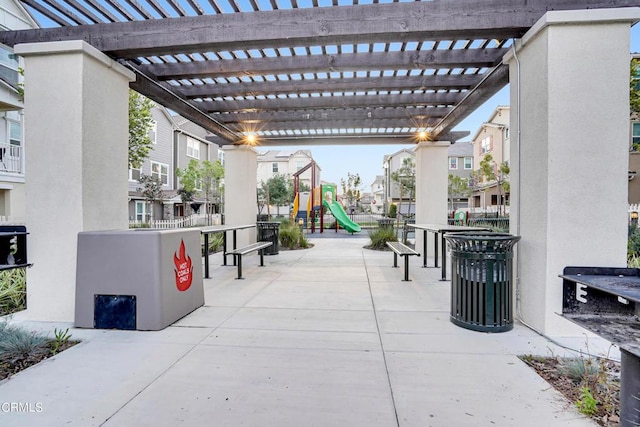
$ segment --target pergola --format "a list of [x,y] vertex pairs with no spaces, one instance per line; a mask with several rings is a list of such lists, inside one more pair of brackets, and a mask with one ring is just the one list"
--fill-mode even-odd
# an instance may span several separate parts
[[73,315],[78,231],[126,229],[128,86],[211,131],[225,152],[225,216],[231,226],[255,222],[256,150],[248,143],[250,134],[262,145],[416,143],[416,223],[445,223],[447,212],[447,148],[461,135],[451,131],[462,119],[510,82],[511,233],[520,235],[516,263],[517,304],[527,321],[545,333],[581,335],[559,317],[563,292],[558,276],[566,266],[593,265],[620,267],[626,264],[629,119],[629,45],[631,25],[640,20],[638,0],[515,0],[444,0],[346,4],[336,0],[22,0],[26,8],[45,29],[0,32],[0,42],[10,46],[25,59],[25,153],[29,171],[26,196],[28,228],[31,236],[28,307],[31,318],[68,321]]
[[453,1],[301,0],[21,0],[42,29],[0,32],[0,42],[10,46],[20,43],[83,40],[136,73],[136,79],[130,87],[214,133],[211,140],[220,145],[243,143],[251,135],[257,137],[262,145],[343,143],[348,144],[409,143],[421,140],[446,140],[454,142],[468,133],[451,132],[459,122],[508,83],[508,68],[501,60],[516,38],[520,38],[548,11],[636,6],[636,0],[567,0],[513,1],[459,0]]

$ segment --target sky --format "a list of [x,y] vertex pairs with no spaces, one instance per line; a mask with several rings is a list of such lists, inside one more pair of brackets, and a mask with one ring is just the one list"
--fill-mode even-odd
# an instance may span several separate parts
[[[375,179],[376,175],[382,175],[383,155],[392,154],[404,148],[410,148],[414,145],[397,145],[360,145],[350,146],[342,145],[308,146],[293,146],[289,145],[280,147],[272,146],[267,149],[283,150],[310,149],[315,160],[322,170],[321,177],[323,181],[335,183],[339,188],[338,193],[343,192],[340,188],[340,178],[347,179],[347,173],[358,174],[362,181],[361,191],[371,192],[371,185]],[[487,121],[497,106],[504,105],[509,105],[509,86],[506,86],[471,114],[452,130],[457,131],[469,131],[470,135],[460,141],[470,141],[471,137],[478,129],[482,123]],[[640,22],[631,28],[631,53],[640,53]],[[258,151],[263,152],[268,150],[257,147]]]

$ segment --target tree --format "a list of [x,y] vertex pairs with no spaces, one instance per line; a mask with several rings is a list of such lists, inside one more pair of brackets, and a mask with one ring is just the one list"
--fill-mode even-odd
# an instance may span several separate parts
[[[631,118],[635,120],[640,119],[640,59],[636,58],[631,59],[630,76],[630,110]],[[636,141],[636,142],[632,144],[631,149],[633,151],[640,151],[640,143]]]
[[292,201],[293,187],[291,180],[282,174],[276,174],[265,182],[261,182],[261,188],[264,199],[267,206],[267,213],[270,217],[270,205],[280,206],[284,205]]
[[346,199],[349,206],[353,206],[356,202],[360,200],[360,192],[359,187],[361,184],[361,179],[358,173],[352,174],[348,172],[346,181],[342,177],[341,184],[344,198]]
[[631,59],[630,82],[630,107],[631,115],[640,115],[640,59],[636,58]]
[[[391,174],[391,179],[398,184],[400,191],[399,211],[401,212],[401,210],[403,195],[406,194],[409,196],[409,208],[407,212],[409,213],[411,209],[411,203],[415,196],[415,162],[413,157],[405,157],[402,162],[402,166]],[[400,217],[398,214],[398,225]]]
[[210,203],[212,198],[220,197],[220,183],[224,175],[224,167],[220,161],[212,162],[205,160],[200,165],[200,172],[202,192],[203,192],[206,203],[206,213],[209,214]]
[[149,209],[146,210],[150,212],[149,218],[149,222],[153,221],[154,217],[153,212],[153,204],[157,201],[162,201],[164,197],[162,189],[162,183],[156,178],[142,173],[138,181],[143,186],[136,189],[141,192],[146,202]]
[[185,169],[176,169],[176,175],[180,180],[180,187],[177,191],[181,198],[183,205],[183,210],[186,217],[186,208],[187,204],[193,201],[199,190],[201,179],[201,172],[199,162],[193,158]]
[[449,174],[448,177],[448,196],[449,198],[451,211],[455,210],[454,209],[454,198],[468,197],[470,195],[471,191],[468,180],[464,178],[457,175]]
[[128,157],[129,167],[138,169],[147,157],[151,149],[152,143],[149,133],[153,125],[153,120],[151,112],[154,102],[132,90],[129,90],[129,144]]
[[510,168],[507,162],[503,162],[497,166],[491,154],[487,153],[480,162],[479,175],[482,179],[483,176],[487,181],[495,181],[497,184],[499,201],[500,213],[502,213],[504,202],[503,191],[507,192],[510,187],[507,180],[510,172]]

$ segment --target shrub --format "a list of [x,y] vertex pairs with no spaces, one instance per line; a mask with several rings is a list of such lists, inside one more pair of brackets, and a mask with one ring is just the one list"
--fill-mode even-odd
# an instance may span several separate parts
[[632,224],[628,228],[628,248],[627,255],[629,259],[640,256],[640,229],[636,225]]
[[370,249],[379,250],[387,250],[386,242],[391,241],[397,241],[398,239],[397,234],[393,228],[394,227],[383,227],[379,228],[373,229],[368,232],[371,243],[366,247]]
[[0,315],[8,314],[25,309],[26,305],[26,268],[19,268],[17,269],[7,270],[0,272]]
[[8,325],[7,321],[0,322],[0,358],[2,359],[28,356],[47,353],[49,340],[46,336],[30,332],[17,327]]
[[392,218],[396,218],[397,214],[397,205],[393,204],[391,204],[389,208],[389,210],[388,217]]
[[280,227],[279,234],[279,239],[281,246],[289,249],[308,248],[309,244],[302,231],[297,225],[292,225],[287,222],[283,222]]

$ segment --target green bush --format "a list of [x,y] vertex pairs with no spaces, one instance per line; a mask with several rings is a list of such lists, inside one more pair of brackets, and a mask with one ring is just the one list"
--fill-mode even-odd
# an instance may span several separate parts
[[396,218],[397,214],[397,205],[395,204],[391,204],[389,208],[389,210],[388,217],[392,218]]
[[386,242],[391,241],[397,241],[398,239],[397,234],[393,228],[394,227],[384,227],[380,228],[373,229],[368,232],[371,243],[366,247],[370,249],[379,250],[387,250]]
[[17,268],[19,269],[6,270],[0,272],[0,315],[4,315],[26,309],[26,268]]
[[279,241],[281,246],[290,249],[308,248],[309,244],[302,231],[297,225],[292,225],[288,222],[285,223],[283,222],[280,227],[279,232]]
[[632,224],[628,228],[628,241],[627,254],[629,260],[635,258],[640,257],[640,229],[636,225]]

